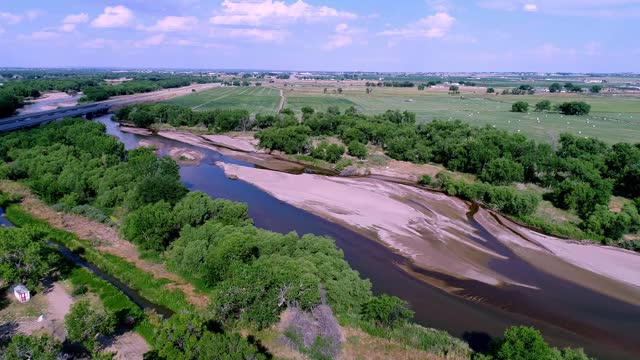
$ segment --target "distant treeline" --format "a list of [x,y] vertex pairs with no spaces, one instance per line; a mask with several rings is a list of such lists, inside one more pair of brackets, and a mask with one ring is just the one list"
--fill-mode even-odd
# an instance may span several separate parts
[[160,74],[139,74],[118,74],[122,76],[130,75],[129,80],[117,85],[110,85],[103,80],[112,78],[105,75],[52,77],[51,75],[42,78],[16,79],[7,79],[0,88],[0,117],[12,116],[16,110],[23,106],[26,100],[30,98],[36,98],[48,91],[58,91],[72,93],[83,92],[84,96],[80,101],[98,101],[105,100],[112,96],[149,92],[165,88],[172,88],[186,86],[195,83],[201,83],[220,82],[216,77],[204,76]]

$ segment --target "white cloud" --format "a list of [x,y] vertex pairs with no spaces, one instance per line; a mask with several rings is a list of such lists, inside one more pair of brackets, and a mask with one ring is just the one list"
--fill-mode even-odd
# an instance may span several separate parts
[[640,17],[640,0],[535,0],[535,4],[532,0],[479,0],[478,4],[483,7],[497,10],[510,11],[521,9],[525,11],[537,11],[548,14],[566,16],[577,16],[621,18],[631,18]]
[[144,39],[139,41],[134,42],[134,46],[137,47],[144,47],[157,46],[163,44],[165,41],[165,35],[163,34],[157,34]]
[[65,23],[60,26],[59,31],[64,32],[71,32],[75,31],[76,27],[76,24],[69,23]]
[[152,31],[164,32],[187,31],[193,29],[198,23],[198,18],[191,16],[186,17],[172,16],[168,16],[164,18],[157,21],[155,25],[154,25],[146,29]]
[[62,23],[67,24],[76,24],[85,23],[89,21],[89,17],[87,13],[80,13],[78,14],[71,14],[66,16],[62,21]]
[[216,37],[244,38],[252,40],[267,42],[282,42],[289,34],[286,30],[272,29],[249,28],[212,28],[209,36]]
[[325,6],[313,6],[308,4],[302,0],[298,0],[288,6],[284,1],[262,0],[224,0],[222,4],[222,10],[209,19],[211,23],[217,25],[245,25],[256,26],[264,24],[268,24],[300,21],[298,20],[313,21],[326,18],[353,19],[357,17],[355,14]]
[[427,4],[433,11],[440,12],[446,12],[450,10],[451,6],[451,5],[449,0],[427,0]]
[[19,34],[18,39],[23,40],[49,40],[57,38],[61,35],[60,34],[56,32],[48,31],[37,31],[27,35],[20,35]]
[[377,34],[383,36],[406,37],[444,38],[455,22],[455,18],[444,12],[439,12],[437,13],[426,17],[415,23],[410,24],[402,28],[397,28],[380,32]]
[[353,41],[353,39],[351,36],[343,34],[335,34],[330,37],[329,41],[325,44],[324,49],[327,50],[333,50],[351,45]]
[[4,28],[0,26],[0,35],[4,33],[5,32]]
[[114,7],[109,6],[105,8],[104,12],[91,22],[91,26],[98,28],[111,28],[124,27],[128,26],[133,22],[134,18],[134,13],[128,8],[122,5],[112,6]]
[[323,49],[328,51],[349,46],[353,43],[353,34],[357,32],[355,29],[351,29],[346,23],[341,23],[336,26],[334,34],[330,36],[327,43],[323,47]]
[[13,25],[18,23],[22,21],[23,17],[23,16],[7,12],[0,12],[0,22],[5,23],[3,24]]
[[81,42],[80,47],[85,48],[97,49],[106,47],[106,46],[110,45],[112,40],[108,40],[100,38],[96,38],[98,39],[93,39],[82,43]]

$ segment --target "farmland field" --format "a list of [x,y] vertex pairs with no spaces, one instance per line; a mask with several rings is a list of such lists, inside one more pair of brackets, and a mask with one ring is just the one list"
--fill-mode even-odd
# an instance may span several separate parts
[[253,114],[263,112],[276,112],[280,101],[280,94],[279,90],[268,87],[219,87],[165,101],[165,103],[188,106],[195,110],[202,111],[216,109],[245,109]]
[[[483,88],[466,88],[461,95],[451,96],[445,90],[434,90],[419,91],[415,88],[373,88],[372,94],[366,94],[364,86],[343,87],[343,94],[338,95],[329,90],[326,95],[321,88],[302,88],[286,92],[287,102],[296,111],[300,106],[319,104],[323,107],[334,105],[341,108],[352,102],[359,112],[367,114],[377,114],[389,109],[409,110],[416,113],[418,122],[427,122],[436,119],[453,120],[458,119],[479,126],[489,125],[498,128],[527,135],[539,141],[552,142],[563,132],[568,132],[577,136],[596,137],[609,143],[614,143],[624,141],[634,143],[640,142],[640,96],[635,95],[547,94],[549,93],[522,96],[504,95],[486,95]],[[593,107],[588,116],[566,116],[556,113],[538,113],[533,111],[534,104],[547,98],[554,104],[570,101],[585,101]],[[511,113],[511,105],[517,101],[527,101],[530,105],[529,113]]]
[[[608,143],[625,142],[640,143],[640,94],[554,94],[544,93],[522,96],[485,94],[485,88],[476,87],[463,88],[461,94],[453,96],[448,94],[446,89],[428,89],[420,92],[415,88],[384,88],[374,87],[371,94],[366,94],[365,87],[360,85],[335,83],[331,85],[316,86],[304,84],[282,88],[286,99],[284,106],[300,113],[302,107],[309,106],[319,111],[325,111],[330,106],[337,106],[342,112],[353,105],[360,113],[375,114],[391,109],[407,110],[416,113],[418,122],[428,122],[435,119],[452,120],[458,119],[479,126],[487,125],[532,137],[538,141],[553,143],[563,131],[577,136],[596,137]],[[226,109],[247,109],[251,114],[276,112],[280,101],[280,89],[268,87],[220,87],[173,99],[165,102],[188,106],[195,110]],[[584,101],[593,106],[588,116],[566,116],[556,113],[540,113],[532,111],[536,103],[546,99],[556,104],[568,101]],[[527,113],[511,113],[511,105],[517,101],[527,101],[531,110]],[[342,94],[337,93],[337,86],[342,86]]]

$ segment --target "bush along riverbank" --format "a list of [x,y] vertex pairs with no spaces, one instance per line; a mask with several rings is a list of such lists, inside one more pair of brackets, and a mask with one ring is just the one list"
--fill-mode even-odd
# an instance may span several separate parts
[[[360,162],[375,150],[379,149],[390,158],[417,164],[436,163],[451,171],[473,175],[484,185],[466,185],[462,197],[476,200],[480,198],[490,206],[496,202],[485,197],[499,194],[500,204],[494,208],[542,230],[565,236],[587,239],[632,250],[640,250],[640,217],[637,210],[640,205],[640,144],[619,143],[611,146],[597,139],[577,137],[569,134],[561,134],[556,145],[537,143],[523,135],[510,133],[490,127],[475,127],[460,121],[436,121],[417,125],[415,113],[389,110],[379,115],[360,115],[354,108],[341,112],[335,107],[321,113],[307,107],[300,122],[289,109],[283,109],[280,114],[258,114],[252,122],[247,114],[218,112],[198,112],[178,105],[156,104],[132,106],[119,111],[114,118],[118,121],[138,123],[137,119],[142,116],[146,121],[141,126],[156,124],[169,124],[173,126],[206,126],[212,131],[221,132],[253,129],[261,148],[287,153],[295,157],[329,164],[334,163],[341,170],[350,164]],[[540,194],[557,208],[577,216],[578,221],[554,222],[534,214]],[[510,185],[515,183],[531,183],[547,190],[538,192],[538,196]],[[626,198],[622,211],[609,208],[612,195]],[[313,139],[332,138],[343,145]]]
[[[205,312],[188,303],[180,290],[170,291],[166,280],[158,279],[117,256],[103,253],[90,244],[64,231],[54,229],[28,215],[15,205],[9,207],[7,216],[19,226],[34,224],[46,229],[49,240],[63,244],[152,301],[176,312],[169,320],[148,319],[154,334],[148,334],[155,358],[174,359],[214,358],[231,353],[265,359],[271,355],[252,337],[245,338],[237,332],[247,328],[250,334],[280,326],[290,348],[315,358],[335,357],[344,345],[337,334],[346,327],[355,327],[375,337],[381,337],[414,349],[449,358],[468,358],[473,355],[467,344],[440,331],[424,328],[411,323],[412,313],[406,302],[396,297],[371,294],[371,284],[351,268],[331,239],[314,235],[280,234],[256,228],[247,217],[247,205],[209,197],[201,192],[190,192],[181,185],[177,164],[169,158],[157,158],[149,148],[125,151],[115,139],[104,134],[103,125],[79,120],[65,120],[41,128],[13,133],[0,138],[0,155],[6,164],[2,166],[5,176],[26,185],[49,205],[90,206],[119,222],[122,235],[172,270],[197,284],[212,299]],[[317,327],[316,337],[308,339],[304,324],[309,321]],[[283,322],[285,311],[298,312],[297,321]]]

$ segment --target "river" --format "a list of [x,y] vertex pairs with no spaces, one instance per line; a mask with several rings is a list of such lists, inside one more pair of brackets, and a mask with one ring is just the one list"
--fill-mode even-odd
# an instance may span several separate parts
[[[465,295],[485,300],[475,301],[448,293],[413,276],[402,269],[400,265],[408,266],[406,260],[378,243],[344,227],[282,202],[254,186],[242,181],[228,179],[222,170],[213,163],[219,161],[253,167],[253,165],[232,159],[217,152],[154,136],[152,141],[161,145],[159,151],[162,155],[170,146],[205,152],[205,157],[199,165],[182,165],[180,172],[184,183],[189,189],[205,192],[211,196],[248,203],[249,215],[258,227],[282,233],[295,231],[299,234],[311,233],[333,237],[349,263],[363,277],[371,280],[375,292],[396,295],[408,301],[415,312],[415,322],[425,326],[445,330],[468,341],[475,349],[483,349],[491,337],[501,335],[507,326],[524,324],[534,326],[542,332],[546,340],[556,346],[583,347],[590,355],[603,359],[631,359],[640,357],[640,308],[543,272],[518,258],[472,219],[470,221],[482,239],[493,245],[495,251],[508,257],[506,261],[495,261],[491,267],[516,278],[537,284],[539,289],[515,287],[498,288],[474,281],[454,279],[445,275],[414,269],[424,276],[442,280],[465,289]],[[121,132],[116,124],[106,115],[95,120],[106,125],[108,133],[118,137],[129,150],[145,137]]]

